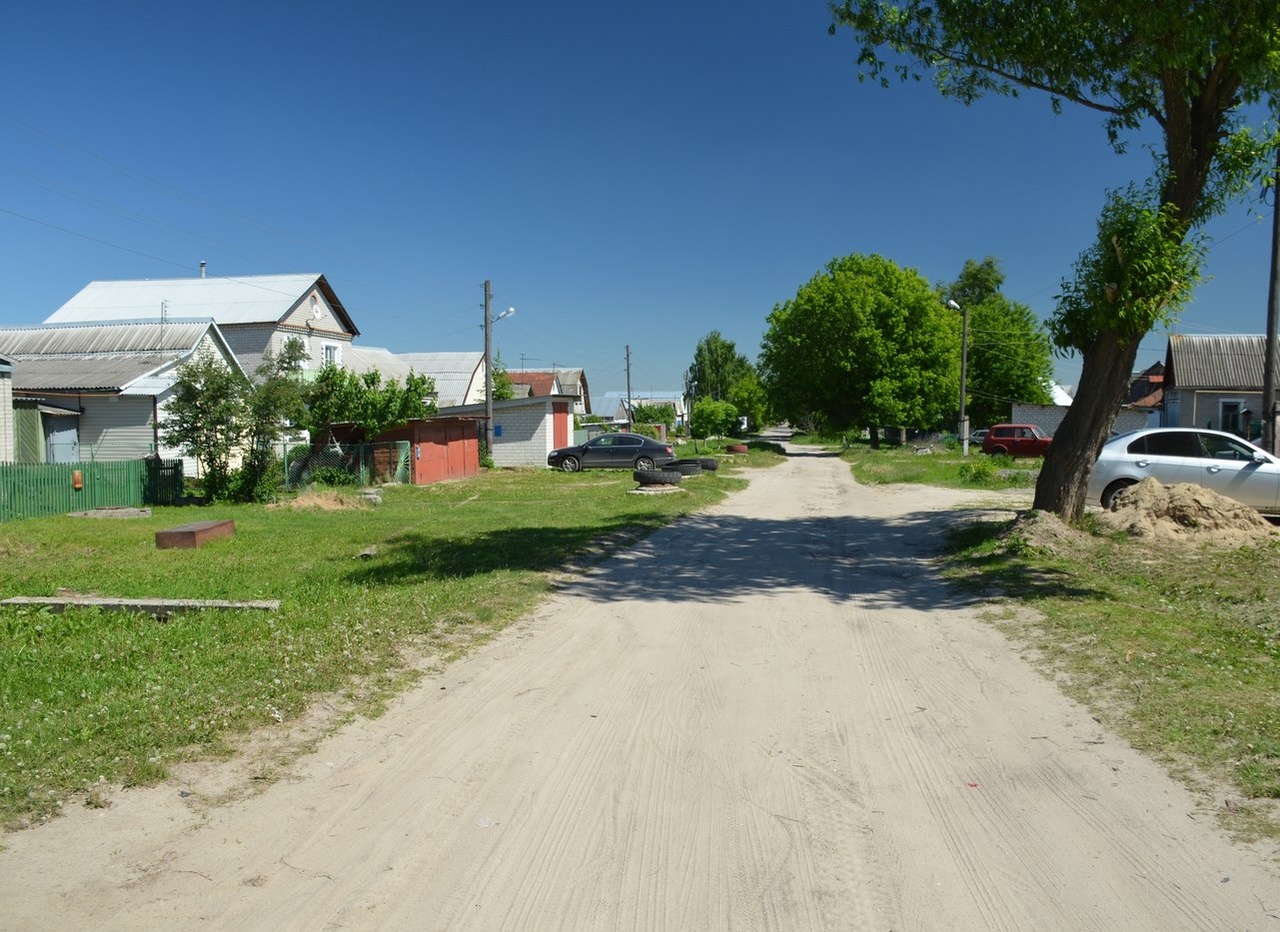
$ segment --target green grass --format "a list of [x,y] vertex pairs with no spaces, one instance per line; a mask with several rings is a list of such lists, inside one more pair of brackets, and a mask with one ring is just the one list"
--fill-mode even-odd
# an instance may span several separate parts
[[844,441],[840,438],[802,436],[792,439],[793,443],[820,445],[842,450],[841,455],[850,464],[857,481],[867,485],[912,483],[961,488],[982,488],[991,489],[1033,487],[1043,459],[1011,458],[1007,456],[989,456],[971,443],[969,457],[964,457],[957,441],[934,441],[926,443],[899,445],[882,440],[880,449],[874,451],[867,440]]
[[[411,682],[424,663],[445,663],[488,639],[543,598],[557,572],[629,542],[744,485],[728,466],[684,482],[679,495],[629,495],[636,484],[622,472],[497,471],[462,482],[384,489],[381,506],[339,509],[217,505],[199,509],[156,508],[151,517],[134,520],[54,518],[0,524],[0,597],[51,595],[61,588],[113,596],[282,601],[279,613],[246,611],[179,614],[163,624],[148,616],[80,609],[59,613],[0,607],[0,823],[10,828],[44,818],[74,798],[93,806],[103,786],[153,783],[174,763],[226,754],[257,726],[296,720],[319,697],[367,714]],[[196,520],[234,519],[237,535],[193,550],[156,550],[155,531]],[[777,457],[755,450],[739,462],[765,466]]]

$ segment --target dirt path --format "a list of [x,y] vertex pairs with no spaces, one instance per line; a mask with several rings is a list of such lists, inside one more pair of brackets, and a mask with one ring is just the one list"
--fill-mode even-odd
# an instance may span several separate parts
[[666,530],[575,583],[488,647],[406,696],[381,719],[348,727],[261,795],[226,806],[203,809],[176,784],[122,795],[110,810],[77,810],[47,827],[10,836],[0,857],[0,926],[15,929],[846,930],[1143,930],[1280,928],[1280,875],[1252,852],[1225,842],[1194,798],[1060,695],[960,598],[940,584],[924,556],[961,493],[919,488],[865,489],[832,457],[795,456],[713,510]]

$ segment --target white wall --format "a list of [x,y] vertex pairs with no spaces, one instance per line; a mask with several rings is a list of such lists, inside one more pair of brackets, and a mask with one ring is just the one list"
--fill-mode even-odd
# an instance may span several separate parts
[[12,391],[12,380],[11,373],[3,370],[0,374],[0,463],[13,462],[15,453],[14,428],[15,430]]

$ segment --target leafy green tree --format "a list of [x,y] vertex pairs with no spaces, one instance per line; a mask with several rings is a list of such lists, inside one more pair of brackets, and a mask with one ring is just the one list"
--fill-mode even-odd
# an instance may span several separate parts
[[768,329],[762,341],[761,365],[764,383],[774,413],[797,423],[812,414],[826,431],[870,429],[873,447],[879,444],[879,428],[909,426],[936,428],[954,410],[958,392],[960,321],[943,306],[933,288],[915,270],[907,270],[878,255],[853,255],[830,261],[825,270],[800,288],[795,298],[777,306],[768,318]]
[[754,370],[749,360],[736,350],[735,343],[724,338],[719,331],[712,331],[699,342],[696,348],[693,363],[687,371],[685,378],[687,396],[695,401],[702,398],[712,398],[718,400],[728,400],[734,385],[742,379],[750,376]]
[[731,436],[737,433],[738,411],[730,402],[717,400],[710,398],[703,398],[694,403],[690,419],[690,432],[692,436],[699,438],[718,436]]
[[[1275,100],[1280,87],[1276,37],[1280,28],[1280,7],[1275,0],[1230,0],[1174,4],[1116,0],[1047,4],[1040,0],[905,0],[837,0],[832,6],[832,33],[848,26],[858,37],[860,76],[888,86],[891,75],[905,81],[932,74],[941,93],[969,104],[988,92],[1014,96],[1026,88],[1048,93],[1056,110],[1064,100],[1100,112],[1111,145],[1123,151],[1126,134],[1150,124],[1160,133],[1152,177],[1144,184],[1108,195],[1099,223],[1098,241],[1080,257],[1073,282],[1067,282],[1051,330],[1057,348],[1082,355],[1082,372],[1074,402],[1059,427],[1037,482],[1034,506],[1073,520],[1081,515],[1092,465],[1117,416],[1142,337],[1157,323],[1176,314],[1198,276],[1193,232],[1259,179],[1276,139],[1261,140],[1246,124],[1249,105]],[[1118,278],[1092,279],[1109,268]],[[1160,297],[1161,282],[1174,288]],[[1192,236],[1191,252],[1182,248]]]
[[640,424],[665,424],[669,430],[675,427],[676,409],[673,403],[664,403],[662,404],[635,404],[633,412],[633,421]]
[[757,430],[769,420],[769,408],[767,394],[754,365],[751,370],[733,384],[728,399],[741,415],[747,416],[749,430]]
[[493,390],[493,397],[495,401],[509,400],[515,397],[514,383],[508,369],[502,360],[500,352],[495,355],[492,378]]
[[207,500],[216,501],[227,497],[231,478],[230,459],[246,434],[248,419],[247,397],[250,389],[248,380],[240,370],[229,366],[213,354],[199,354],[179,367],[173,393],[168,400],[162,430],[163,441],[197,460],[201,470],[204,492]]
[[940,288],[940,301],[953,300],[969,313],[969,340],[966,382],[966,410],[972,425],[984,426],[1008,419],[1012,402],[1047,404],[1052,400],[1048,389],[1053,375],[1052,347],[1048,333],[1028,306],[1008,300],[1001,292],[1004,276],[996,259],[988,257],[981,262],[967,260],[957,281]]
[[433,389],[433,380],[410,372],[403,387],[395,378],[383,383],[380,374],[373,369],[359,376],[347,369],[327,364],[320,371],[308,390],[306,423],[314,436],[325,436],[335,424],[350,424],[360,429],[365,437],[370,439],[391,428],[405,424],[408,420],[428,417],[437,412],[436,403],[427,397]]
[[255,373],[254,382],[246,388],[245,432],[248,442],[248,448],[241,466],[232,477],[229,496],[236,501],[268,501],[273,499],[282,479],[276,447],[277,442],[305,418],[305,386],[301,379],[302,364],[307,357],[305,344],[299,338],[289,338],[278,355],[267,354]]

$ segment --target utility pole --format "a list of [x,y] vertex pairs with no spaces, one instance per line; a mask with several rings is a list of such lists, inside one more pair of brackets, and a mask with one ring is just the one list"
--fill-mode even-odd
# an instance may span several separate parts
[[1265,343],[1261,414],[1263,419],[1262,447],[1270,453],[1277,455],[1277,421],[1276,388],[1278,357],[1278,321],[1280,317],[1280,148],[1277,148],[1277,158],[1275,179],[1276,185],[1273,189],[1273,215],[1272,248]]
[[483,308],[484,314],[484,356],[485,378],[485,435],[487,456],[492,457],[494,441],[493,424],[493,385],[491,355],[492,346],[491,281],[486,279],[483,286],[484,294]]
[[632,391],[631,386],[631,368],[630,349],[629,344],[625,346],[626,360],[627,398],[627,415],[628,431],[632,430],[633,424]]

